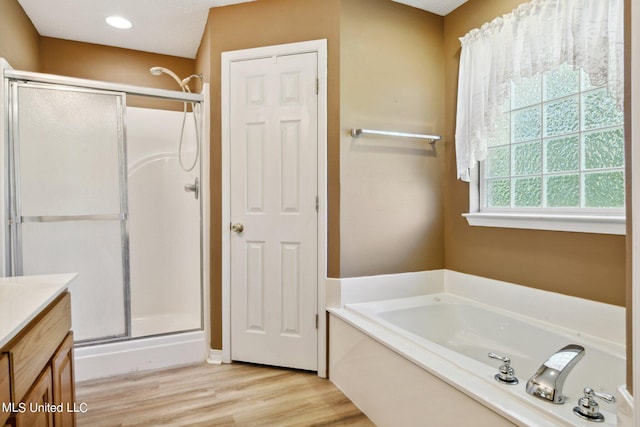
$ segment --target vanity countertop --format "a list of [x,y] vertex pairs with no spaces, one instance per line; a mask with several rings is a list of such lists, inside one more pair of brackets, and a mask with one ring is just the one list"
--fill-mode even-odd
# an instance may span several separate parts
[[70,282],[76,278],[77,273],[59,274],[29,276],[7,277],[0,278],[0,348],[2,348],[47,306],[66,290]]

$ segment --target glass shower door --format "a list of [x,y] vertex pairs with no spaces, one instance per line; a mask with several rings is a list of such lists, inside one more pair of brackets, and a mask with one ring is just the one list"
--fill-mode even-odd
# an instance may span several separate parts
[[12,218],[13,274],[24,275],[77,272],[80,276],[71,284],[72,302],[72,319],[76,342],[88,341],[93,342],[128,336],[130,332],[128,266],[127,211],[123,110],[126,95],[119,93],[19,82],[11,82],[11,164]]

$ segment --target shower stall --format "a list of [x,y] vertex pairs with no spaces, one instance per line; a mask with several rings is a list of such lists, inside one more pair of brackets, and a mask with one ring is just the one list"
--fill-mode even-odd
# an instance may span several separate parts
[[[208,346],[205,327],[206,275],[202,257],[209,248],[204,234],[207,196],[202,189],[208,140],[204,125],[206,104],[203,95],[91,81],[5,69],[2,89],[4,101],[4,189],[4,269],[6,275],[27,275],[74,272],[80,273],[70,287],[72,298],[72,324],[75,340],[76,376],[78,380],[126,372],[205,360]],[[190,169],[181,167],[182,162],[194,166]]]

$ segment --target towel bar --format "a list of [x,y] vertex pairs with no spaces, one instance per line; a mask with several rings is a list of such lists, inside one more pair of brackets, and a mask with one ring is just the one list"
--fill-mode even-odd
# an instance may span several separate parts
[[358,137],[369,134],[374,135],[381,135],[388,136],[403,137],[425,139],[429,140],[429,144],[433,144],[442,138],[437,135],[418,134],[414,133],[397,132],[376,130],[366,129],[355,129],[355,128],[350,130],[353,137]]

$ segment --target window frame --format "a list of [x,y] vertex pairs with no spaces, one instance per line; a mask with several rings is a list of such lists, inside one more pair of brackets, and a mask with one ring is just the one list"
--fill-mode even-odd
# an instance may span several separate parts
[[[481,226],[546,230],[625,235],[626,231],[625,207],[615,208],[563,207],[499,207],[487,207],[487,191],[485,175],[487,160],[477,162],[476,167],[470,171],[469,198],[469,213],[462,214],[472,226]],[[578,82],[578,91],[574,94],[564,95],[557,99],[567,99],[574,96],[578,98],[579,120],[583,120],[582,112],[583,108],[582,101],[585,94],[593,93],[601,88],[582,81],[586,76],[581,69]],[[544,114],[544,105],[548,102],[557,102],[556,99],[545,99],[544,90],[544,76],[540,76],[540,102],[531,105],[539,105],[541,114]],[[592,129],[584,129],[579,121],[577,133],[580,139],[582,159],[582,135]],[[508,145],[511,153],[515,145],[523,144],[531,141],[515,142],[509,137]],[[545,131],[540,129],[540,142],[544,151]],[[582,178],[585,171],[581,165],[575,172]],[[511,105],[509,111],[510,115],[522,108]],[[514,87],[511,83],[509,102],[514,95]],[[512,170],[509,176],[504,178],[513,179],[517,177]],[[622,168],[625,183],[627,179],[623,164]],[[540,175],[543,179],[546,174],[543,169]],[[581,192],[585,190],[580,183]],[[618,128],[620,124],[610,127]],[[511,121],[509,127],[514,126]],[[629,202],[625,199],[625,206]]]
[[563,212],[555,213],[545,210],[536,211],[512,209],[508,211],[482,210],[482,206],[480,186],[483,181],[481,177],[482,166],[478,164],[470,173],[471,180],[469,184],[469,212],[462,214],[470,226],[526,229],[539,230],[573,232],[605,234],[626,235],[626,219],[624,213],[596,213],[592,210],[585,212]]

